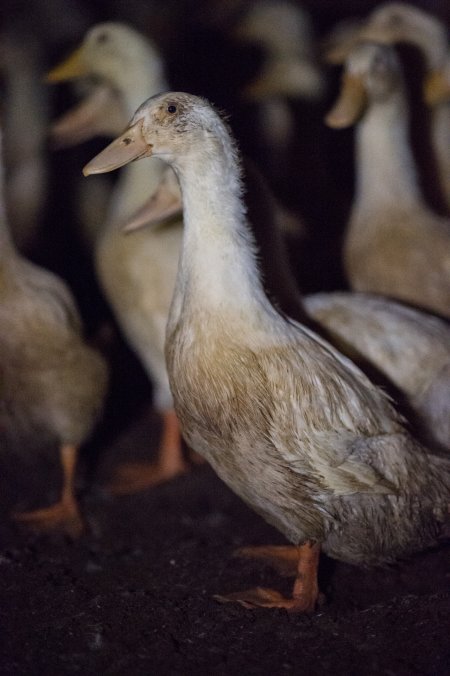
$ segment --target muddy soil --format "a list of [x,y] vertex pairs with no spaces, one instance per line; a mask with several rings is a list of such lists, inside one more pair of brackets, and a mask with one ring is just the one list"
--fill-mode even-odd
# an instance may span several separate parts
[[[364,570],[322,557],[320,579],[327,601],[313,617],[293,616],[282,610],[249,610],[215,602],[212,596],[261,584],[289,593],[291,583],[264,567],[232,557],[233,549],[248,544],[283,543],[281,536],[241,503],[206,465],[194,468],[190,473],[156,489],[134,496],[113,498],[100,488],[121,458],[142,458],[157,439],[158,422],[144,404],[141,414],[109,447],[95,485],[80,487],[88,532],[76,543],[59,536],[39,536],[16,530],[4,518],[0,531],[2,546],[0,557],[0,673],[13,675],[112,674],[329,674],[448,675],[450,664],[449,619],[450,589],[449,566],[450,546],[418,555],[412,560],[382,570]],[[20,489],[42,500],[42,466],[22,479]],[[8,494],[3,494],[6,509],[18,489],[11,477]]]

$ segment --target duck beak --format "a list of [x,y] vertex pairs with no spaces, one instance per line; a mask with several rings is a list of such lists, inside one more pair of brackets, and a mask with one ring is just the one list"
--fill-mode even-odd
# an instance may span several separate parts
[[82,47],[78,47],[66,60],[47,73],[45,80],[48,83],[58,83],[83,77],[88,75],[88,69],[84,61],[82,53]]
[[367,96],[362,79],[360,77],[346,73],[343,78],[343,82],[340,94],[337,101],[329,113],[325,116],[325,123],[332,128],[345,128],[354,124],[361,115],[367,103]]
[[148,144],[144,137],[142,129],[144,120],[140,119],[109,145],[86,165],[83,169],[84,176],[109,172],[140,158],[152,156],[152,145]]
[[123,231],[128,233],[146,226],[156,226],[165,221],[176,216],[181,218],[182,212],[182,200],[180,191],[176,194],[168,188],[164,180],[160,184],[153,196],[124,223],[123,227]]
[[450,83],[442,71],[437,70],[431,72],[426,78],[424,84],[424,90],[423,92],[425,101],[430,107],[444,102],[450,100]]
[[66,148],[84,142],[97,135],[114,136],[123,128],[126,117],[125,111],[122,112],[121,103],[109,87],[96,86],[84,100],[52,124],[50,134],[54,148]]

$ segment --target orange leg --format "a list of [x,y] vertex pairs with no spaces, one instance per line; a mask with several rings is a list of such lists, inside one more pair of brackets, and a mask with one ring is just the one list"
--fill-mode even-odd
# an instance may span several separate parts
[[159,457],[156,463],[142,462],[126,463],[118,468],[117,476],[109,487],[113,494],[122,495],[134,493],[167,481],[189,470],[189,465],[183,457],[182,440],[178,421],[175,411],[172,409],[164,412],[163,417],[163,431],[159,451]]
[[269,563],[286,575],[295,574],[295,581],[291,598],[287,598],[275,590],[260,587],[226,595],[218,595],[213,597],[220,602],[237,602],[249,610],[257,607],[274,608],[282,608],[294,613],[309,613],[313,612],[319,600],[319,591],[317,577],[320,549],[320,544],[308,543],[297,547],[265,547],[245,548],[236,552],[240,556],[261,559]]
[[289,545],[284,546],[270,546],[244,547],[240,548],[233,553],[233,556],[240,558],[253,559],[260,560],[273,568],[281,575],[287,577],[296,577],[300,557],[299,552],[299,547]]
[[62,530],[75,539],[80,536],[84,528],[75,496],[74,481],[78,450],[76,446],[65,444],[60,449],[60,460],[63,471],[63,486],[60,501],[46,508],[26,512],[14,513],[12,516],[15,521],[29,525],[33,528],[39,530]]

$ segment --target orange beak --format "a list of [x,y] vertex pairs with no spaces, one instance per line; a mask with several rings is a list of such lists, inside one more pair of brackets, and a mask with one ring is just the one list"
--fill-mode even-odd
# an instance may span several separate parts
[[359,118],[365,109],[367,102],[367,96],[362,79],[356,75],[344,74],[341,91],[337,101],[325,118],[325,123],[332,128],[345,128],[355,123]]
[[130,127],[120,136],[89,162],[83,169],[83,174],[86,176],[93,174],[107,173],[142,157],[147,157],[152,155],[152,146],[147,143],[142,133],[143,120],[141,119]]

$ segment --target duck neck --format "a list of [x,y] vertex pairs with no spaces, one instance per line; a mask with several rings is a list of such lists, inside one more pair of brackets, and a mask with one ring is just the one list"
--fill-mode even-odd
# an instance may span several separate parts
[[396,91],[385,101],[371,104],[364,117],[358,126],[356,134],[356,164],[357,170],[355,208],[358,211],[410,209],[415,208],[422,203],[413,156],[410,148],[409,133],[409,123],[406,102],[402,91]]
[[225,318],[231,314],[234,318],[256,316],[252,310],[258,309],[258,316],[263,308],[271,307],[264,293],[257,264],[254,240],[249,228],[241,195],[240,169],[234,150],[228,145],[219,143],[212,137],[209,144],[200,151],[194,151],[187,157],[179,158],[174,168],[179,178],[183,196],[184,222],[184,235],[178,274],[176,292],[180,307],[188,308],[189,313],[203,312],[220,314]]

